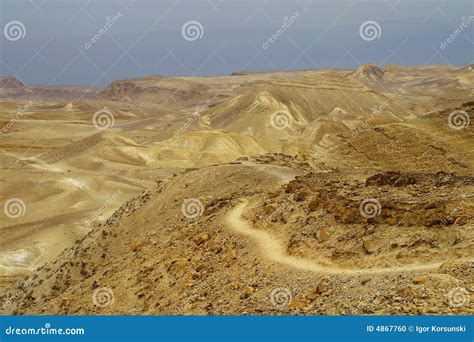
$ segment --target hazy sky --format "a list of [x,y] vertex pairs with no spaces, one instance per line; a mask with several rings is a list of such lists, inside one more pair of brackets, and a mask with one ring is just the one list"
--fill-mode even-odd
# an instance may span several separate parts
[[[168,76],[187,75],[226,75],[239,70],[257,71],[278,69],[282,70],[311,68],[356,67],[361,63],[417,65],[437,63],[459,65],[474,63],[474,2],[470,0],[337,0],[327,1],[305,0],[248,1],[240,0],[61,0],[0,0],[2,34],[0,38],[0,75],[15,76],[27,84],[76,84],[102,87],[114,80],[157,74]],[[183,31],[183,26],[191,28]]]

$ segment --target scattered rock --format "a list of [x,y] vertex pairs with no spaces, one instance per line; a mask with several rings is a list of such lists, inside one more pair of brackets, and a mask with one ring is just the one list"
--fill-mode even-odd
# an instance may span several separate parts
[[385,243],[384,239],[373,237],[369,237],[364,239],[363,240],[363,247],[368,254],[371,254],[377,252]]
[[448,247],[452,246],[460,241],[461,237],[460,233],[456,230],[452,228],[446,228],[448,229],[444,229],[437,234],[437,238],[436,239],[440,247]]
[[198,246],[203,244],[208,241],[210,237],[208,233],[205,232],[198,235],[193,238],[193,242]]
[[330,235],[327,230],[326,228],[321,228],[317,230],[316,236],[317,238],[320,243],[323,242],[327,241],[330,237]]

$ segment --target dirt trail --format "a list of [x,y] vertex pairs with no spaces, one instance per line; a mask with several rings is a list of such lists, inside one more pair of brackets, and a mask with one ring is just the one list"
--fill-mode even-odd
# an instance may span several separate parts
[[288,255],[285,250],[284,245],[281,241],[264,231],[255,229],[246,221],[241,216],[249,201],[243,200],[241,203],[231,210],[227,216],[226,221],[230,228],[235,231],[248,236],[257,243],[263,254],[267,258],[273,261],[296,269],[318,273],[335,274],[356,274],[391,273],[435,270],[446,261],[424,264],[417,264],[380,268],[365,268],[361,269],[353,268],[349,269],[336,266],[329,266],[320,264],[313,260],[296,257]]

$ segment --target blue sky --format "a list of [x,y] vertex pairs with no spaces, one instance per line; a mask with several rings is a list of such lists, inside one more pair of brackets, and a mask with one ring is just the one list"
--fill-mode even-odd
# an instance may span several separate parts
[[[17,77],[27,84],[73,84],[102,87],[114,80],[158,74],[168,76],[225,75],[242,70],[254,71],[344,67],[356,67],[361,63],[414,65],[433,64],[465,65],[474,62],[474,2],[461,0],[370,0],[366,1],[348,0],[319,1],[309,0],[244,1],[240,0],[91,0],[54,0],[1,0],[0,75]],[[21,22],[23,31],[20,39],[8,37],[4,29],[12,22]],[[197,37],[183,37],[183,26],[187,23],[198,31]],[[361,37],[361,27],[365,24],[376,31],[374,37]],[[454,34],[454,38],[442,48],[442,44]]]

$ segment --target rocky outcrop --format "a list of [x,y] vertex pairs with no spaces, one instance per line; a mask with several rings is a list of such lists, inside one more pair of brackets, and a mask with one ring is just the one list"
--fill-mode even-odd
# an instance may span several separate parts
[[372,79],[372,80],[384,78],[383,77],[385,73],[385,70],[381,68],[374,64],[364,64],[359,67],[355,73],[355,76]]
[[23,98],[28,99],[52,99],[65,100],[88,99],[95,98],[99,90],[95,88],[76,86],[55,86],[37,85],[29,86],[24,84],[15,77],[0,77],[0,98],[21,99]]
[[24,89],[25,87],[25,85],[15,77],[0,77],[0,88],[3,89]]
[[161,81],[165,77],[161,76],[152,76],[141,79],[136,79],[120,80],[112,82],[110,85],[99,93],[99,97],[103,98],[116,99],[132,98],[138,96],[147,89],[150,85],[152,83]]

